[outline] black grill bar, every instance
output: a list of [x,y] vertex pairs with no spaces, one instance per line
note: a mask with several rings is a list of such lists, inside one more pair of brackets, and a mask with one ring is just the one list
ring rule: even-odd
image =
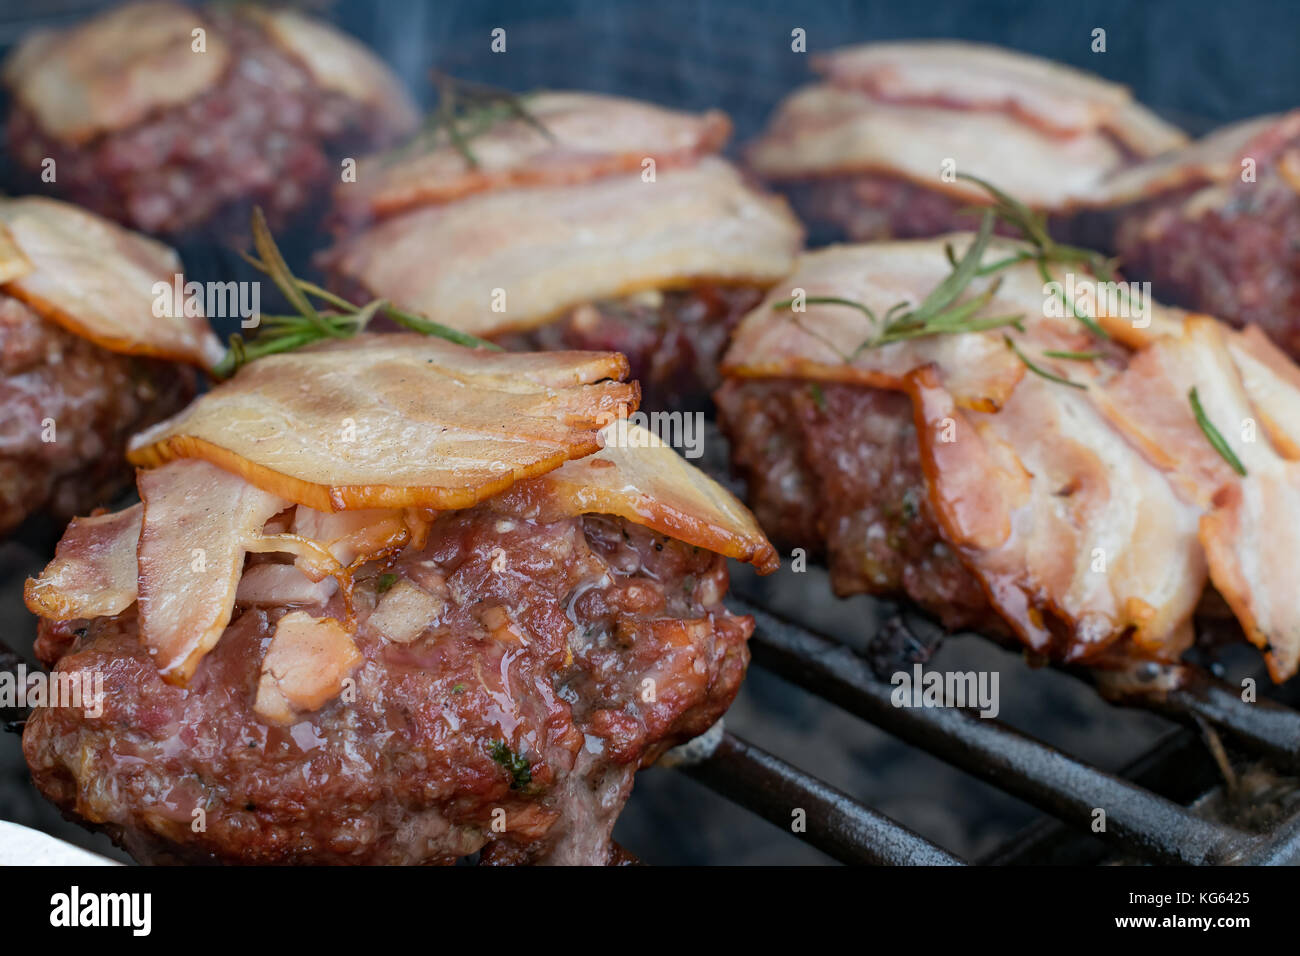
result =
[[887,817],[858,803],[846,794],[769,753],[726,732],[712,756],[699,764],[683,767],[684,772],[725,797],[754,812],[789,833],[795,809],[806,812],[806,831],[798,836],[842,863],[862,865],[963,865],[963,861]]
[[807,690],[1076,827],[1092,830],[1095,808],[1105,810],[1105,830],[1097,835],[1145,858],[1161,862],[1191,864],[1239,863],[1255,850],[1255,838],[1239,830],[1199,818],[1181,806],[1119,778],[1097,770],[1007,726],[951,708],[898,708],[890,702],[891,687],[876,678],[865,661],[846,647],[782,619],[741,599],[734,599],[737,610],[754,616],[759,626],[751,642],[756,662]]
[[1070,668],[1071,673],[1094,685],[1105,698],[1119,704],[1140,707],[1195,729],[1197,717],[1219,728],[1242,750],[1262,756],[1278,767],[1294,771],[1300,769],[1300,712],[1261,696],[1249,704],[1241,699],[1241,690],[1196,668],[1180,665],[1161,667],[1158,678],[1149,681],[1147,686],[1129,679],[1118,680],[1103,672],[1084,672]]

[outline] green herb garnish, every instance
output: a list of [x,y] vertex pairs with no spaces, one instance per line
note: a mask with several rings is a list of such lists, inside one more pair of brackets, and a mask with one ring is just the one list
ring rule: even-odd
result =
[[411,141],[381,157],[380,163],[391,165],[415,152],[430,150],[446,143],[458,151],[471,169],[479,169],[480,163],[470,144],[476,138],[505,120],[520,119],[554,142],[555,136],[527,107],[528,94],[521,95],[494,86],[458,79],[434,70],[433,81],[438,92],[438,105],[426,121],[424,127]]
[[1014,352],[1024,365],[1032,372],[1050,381],[1076,388],[1086,390],[1087,386],[1054,374],[1042,368],[1031,361],[1009,336],[1003,335],[1004,341],[1007,347]]
[[809,384],[809,391],[818,410],[825,412],[827,407],[824,393],[819,383],[813,382]]
[[[232,335],[227,353],[212,371],[217,378],[227,378],[245,364],[263,356],[290,351],[329,338],[348,338],[363,332],[375,315],[381,313],[405,328],[468,347],[500,351],[500,346],[401,309],[380,298],[360,307],[313,283],[293,275],[274,241],[262,210],[257,206],[253,212],[251,229],[256,256],[240,251],[241,256],[256,269],[269,276],[297,311],[296,315],[261,315],[257,336],[249,342],[238,334]],[[322,312],[312,299],[331,307]]]
[[505,768],[511,775],[510,790],[524,790],[532,781],[530,762],[524,755],[515,753],[504,741],[494,741],[490,747],[490,753],[493,760]]
[[1097,351],[1044,350],[1042,354],[1046,357],[1076,361],[1092,361],[1098,359],[1104,358],[1106,353]]
[[451,692],[456,695],[463,694],[466,689],[466,685],[463,683],[458,683],[451,688]]
[[[795,298],[774,302],[773,310],[792,310],[792,321],[807,334],[818,339],[848,364],[867,350],[894,342],[931,336],[986,331],[1009,326],[1023,331],[1023,315],[984,316],[980,314],[995,298],[1002,278],[998,275],[985,291],[963,302],[959,300],[974,279],[992,276],[1021,263],[1034,262],[1044,282],[1053,283],[1051,265],[1080,265],[1107,282],[1114,276],[1111,260],[1091,250],[1056,242],[1049,235],[1046,218],[981,178],[965,174],[957,174],[987,191],[994,202],[983,210],[979,230],[964,254],[959,259],[950,245],[944,249],[953,271],[917,306],[910,309],[904,301],[894,305],[881,316],[865,303],[834,296],[805,297],[803,303],[848,306],[861,312],[873,327],[873,332],[848,354],[817,330],[807,327],[793,310]],[[991,240],[995,223],[1000,221],[1014,228],[1029,247],[985,265],[982,260]],[[1098,339],[1109,339],[1108,333],[1060,290],[1058,294],[1073,316]],[[1077,388],[1087,387],[1051,373],[1032,363],[1005,334],[1007,345],[1036,375]],[[1103,357],[1103,352],[1043,352],[1047,356],[1082,361]]]
[[384,594],[394,586],[398,579],[398,575],[394,573],[382,573],[378,578],[376,588],[377,594]]
[[1239,476],[1244,477],[1248,474],[1245,466],[1233,451],[1222,435],[1210,421],[1201,404],[1196,387],[1192,387],[1188,395],[1197,423],[1211,445]]

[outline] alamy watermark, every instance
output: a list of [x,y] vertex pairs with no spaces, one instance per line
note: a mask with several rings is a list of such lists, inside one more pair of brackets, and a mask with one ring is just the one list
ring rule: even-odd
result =
[[1082,315],[1091,319],[1104,318],[1116,318],[1129,319],[1136,330],[1149,327],[1151,320],[1152,291],[1150,282],[1106,281],[1077,276],[1072,272],[1068,272],[1063,283],[1054,279],[1043,285],[1044,315],[1048,318],[1070,318]]
[[893,706],[901,708],[948,707],[977,709],[981,718],[995,718],[999,712],[999,674],[995,671],[942,672],[937,670],[925,671],[919,662],[909,671],[897,671],[889,679],[894,688],[890,698]]
[[705,428],[705,418],[702,412],[637,411],[625,416],[621,416],[613,421],[605,430],[606,447],[628,448],[647,447],[651,440],[645,436],[647,431],[665,444],[679,451],[686,459],[697,459],[702,456]]
[[234,281],[201,283],[196,281],[186,282],[180,273],[174,275],[171,283],[160,281],[153,284],[151,292],[154,297],[152,311],[156,318],[192,317],[197,318],[238,318],[242,329],[254,329],[260,324],[260,282]]
[[0,672],[0,708],[8,709],[38,707],[80,708],[88,719],[96,719],[102,716],[105,696],[103,674],[99,672],[77,671],[48,673],[38,670],[28,673],[26,665],[21,663],[12,671]]

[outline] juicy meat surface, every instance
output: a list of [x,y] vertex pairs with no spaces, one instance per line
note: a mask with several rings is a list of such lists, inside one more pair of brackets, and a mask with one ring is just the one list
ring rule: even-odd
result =
[[827,561],[835,594],[904,595],[939,618],[948,629],[979,628],[999,634],[1007,629],[990,607],[981,585],[942,539],[933,514],[921,468],[910,399],[901,393],[857,386],[787,380],[732,380],[716,393],[720,426],[729,441],[734,470],[747,482],[747,502],[777,547],[802,547]]
[[[504,499],[438,517],[426,545],[357,572],[355,641],[363,657],[352,689],[290,727],[269,726],[253,712],[262,658],[286,605],[245,603],[186,689],[165,684],[138,639],[134,608],[115,618],[41,624],[37,654],[60,672],[104,675],[104,713],[96,720],[73,708],[38,708],[26,726],[22,745],[38,788],[66,812],[106,831],[140,859],[161,862],[298,863],[449,863],[484,848],[484,861],[602,863],[611,861],[610,830],[632,786],[633,773],[674,744],[705,731],[729,707],[744,674],[752,619],[730,615],[720,603],[728,582],[724,558],[617,519],[600,516],[551,520],[523,517]],[[416,618],[384,609],[395,594],[425,610]],[[324,612],[343,614],[337,593]]]
[[63,197],[127,225],[145,232],[178,234],[203,226],[215,234],[244,235],[250,206],[260,204],[275,227],[322,193],[338,174],[334,156],[347,150],[388,145],[394,136],[377,112],[343,95],[322,89],[296,60],[245,18],[213,6],[204,12],[236,54],[224,77],[211,89],[187,103],[166,110],[133,127],[101,135],[83,145],[71,146],[45,133],[30,112],[16,105],[10,115],[7,140],[20,166],[39,174],[46,157],[56,161],[57,187]]
[[185,405],[196,392],[195,374],[191,369],[169,362],[112,353],[45,320],[17,299],[0,293],[0,408],[5,409],[0,429],[0,534],[13,529],[29,515],[46,509],[62,521],[111,502],[113,497],[130,485],[133,472],[124,462],[124,446],[129,435],[170,415]]
[[[1257,325],[1293,358],[1300,358],[1300,173],[1292,169],[1289,181],[1281,169],[1289,150],[1283,149],[1280,162],[1260,156],[1255,182],[1234,181],[1204,189],[1184,190],[1141,203],[1121,213],[1114,231],[1114,244],[1127,277],[1151,282],[1153,294],[1161,300],[1212,315],[1237,326]],[[1289,142],[1290,162],[1300,169],[1300,139]]]
[[[865,242],[889,239],[927,238],[957,231],[973,231],[979,228],[980,214],[971,211],[969,202],[894,176],[872,173],[858,173],[789,182],[784,188],[803,221],[828,227],[839,238],[857,242]],[[1049,216],[1049,230],[1061,241],[1070,241],[1072,225],[1067,216]],[[1014,238],[1018,233],[999,222],[994,231]]]
[[580,306],[556,321],[527,333],[509,335],[498,339],[506,348],[524,350],[575,350],[620,351],[629,359],[631,379],[639,381],[642,389],[642,407],[648,410],[697,411],[708,408],[710,393],[722,382],[716,370],[732,329],[763,299],[764,291],[759,287],[705,285],[686,290],[652,291],[624,298]]

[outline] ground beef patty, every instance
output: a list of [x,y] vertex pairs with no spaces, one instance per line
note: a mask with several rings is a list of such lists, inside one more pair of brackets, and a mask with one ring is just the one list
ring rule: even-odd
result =
[[122,457],[126,440],[133,433],[176,412],[194,396],[196,384],[194,370],[169,362],[112,353],[43,319],[18,300],[0,292],[0,405],[5,413],[0,428],[0,533],[10,531],[29,515],[45,509],[63,521],[110,502],[115,495],[130,485],[132,472]]
[[505,347],[516,350],[549,350],[568,349],[622,352],[629,360],[631,378],[641,382],[643,407],[649,410],[700,411],[709,408],[709,395],[721,382],[717,367],[730,335],[743,316],[759,304],[765,292],[754,286],[702,285],[687,290],[651,291],[621,299],[582,305],[556,321],[526,333],[509,335],[498,339]]
[[[596,516],[545,521],[524,518],[508,495],[471,509],[439,515],[425,546],[358,572],[356,643],[365,660],[354,674],[355,688],[292,727],[271,727],[253,713],[262,657],[285,606],[241,603],[230,626],[185,690],[165,684],[138,639],[134,608],[117,618],[42,624],[37,653],[61,672],[103,673],[106,700],[99,720],[74,709],[38,708],[26,727],[22,745],[38,788],[61,808],[104,829],[142,861],[308,864],[448,863],[482,849],[488,862],[610,863],[610,829],[631,788],[634,772],[671,745],[705,731],[731,703],[746,669],[752,619],[730,615],[720,603],[727,586],[726,559],[618,519]],[[432,610],[411,633],[391,610],[412,599]],[[340,614],[337,594],[325,611]]]
[[52,186],[65,198],[141,231],[176,235],[201,227],[215,234],[245,235],[251,205],[260,204],[275,228],[324,191],[338,175],[337,155],[390,145],[395,135],[377,110],[317,84],[305,68],[254,23],[232,10],[213,5],[202,14],[210,29],[219,32],[233,52],[232,63],[215,86],[186,103],[166,109],[129,128],[100,134],[87,143],[72,146],[46,134],[31,112],[15,103],[8,124],[8,143],[19,165],[38,173],[47,157],[56,161],[57,179]]
[[1212,315],[1238,326],[1256,324],[1294,358],[1300,358],[1300,136],[1252,154],[1257,161],[1255,182],[1243,182],[1239,177],[1214,186],[1177,191],[1136,205],[1119,214],[1113,243],[1129,279],[1150,281],[1155,298]]
[[936,616],[950,629],[974,628],[1001,635],[1006,627],[989,606],[981,586],[942,539],[926,492],[909,398],[901,393],[857,386],[775,379],[729,381],[716,393],[720,425],[730,442],[732,466],[748,487],[747,501],[767,534],[780,548],[802,547],[827,561],[835,594],[904,595]]

